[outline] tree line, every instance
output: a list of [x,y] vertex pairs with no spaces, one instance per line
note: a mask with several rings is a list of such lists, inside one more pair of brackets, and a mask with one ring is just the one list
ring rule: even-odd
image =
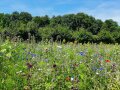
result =
[[16,11],[11,14],[8,14],[0,13],[0,34],[4,40],[7,36],[8,37],[11,39],[15,37],[19,37],[23,41],[28,39],[32,36],[33,36],[36,42],[47,39],[47,40],[60,41],[72,42],[76,41],[81,43],[85,43],[89,42],[94,43],[101,43],[99,42],[108,43],[120,43],[120,27],[117,22],[116,22],[111,19],[106,20],[103,22],[102,20],[94,18],[95,17],[85,14],[86,13],[68,14],[60,16],[54,16],[50,18],[50,17],[46,15],[44,16],[32,16],[30,13],[26,12],[18,12]]

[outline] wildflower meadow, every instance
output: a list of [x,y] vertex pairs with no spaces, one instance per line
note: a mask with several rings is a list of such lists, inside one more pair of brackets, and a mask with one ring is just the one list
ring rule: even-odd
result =
[[68,42],[68,43],[57,42],[53,42],[45,41],[47,42],[42,41],[38,43],[14,42],[12,42],[8,40],[4,41],[6,42],[1,42],[0,45],[0,90],[120,90],[120,45],[118,44],[102,44],[104,43],[97,44],[91,44],[89,43],[85,44]]

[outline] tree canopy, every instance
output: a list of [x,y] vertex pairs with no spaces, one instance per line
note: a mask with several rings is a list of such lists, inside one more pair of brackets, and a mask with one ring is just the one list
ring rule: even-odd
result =
[[46,15],[44,16],[32,16],[30,13],[26,12],[18,12],[16,11],[11,14],[8,14],[0,13],[0,33],[3,39],[6,39],[6,37],[10,37],[11,39],[19,36],[23,41],[29,39],[29,35],[34,36],[36,41],[41,41],[42,39],[46,39],[50,40],[51,38],[55,41],[56,40],[60,40],[73,41],[77,40],[78,42],[83,43],[92,42],[97,43],[101,42],[108,43],[120,43],[120,39],[119,41],[120,35],[120,27],[117,22],[112,20],[112,19],[105,20],[104,23],[102,20],[94,18],[93,16],[90,16],[84,13],[71,14],[67,14],[62,16],[54,16],[50,18],[50,17]]

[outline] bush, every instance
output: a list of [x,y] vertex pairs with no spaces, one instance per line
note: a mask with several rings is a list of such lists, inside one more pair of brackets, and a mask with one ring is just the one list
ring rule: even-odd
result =
[[40,28],[39,27],[38,32],[41,36],[43,40],[50,39],[52,35],[52,34],[55,30],[55,29],[48,26],[46,27]]
[[98,35],[93,35],[93,41],[92,39],[93,43],[99,43],[99,39]]
[[39,33],[41,34],[42,38],[42,39],[46,39],[50,40],[52,38],[55,42],[55,40],[60,41],[61,39],[61,41],[65,39],[66,41],[70,41],[72,36],[68,28],[67,27],[63,27],[58,25],[59,26],[55,26],[54,28],[47,26],[49,27],[39,28]]
[[110,43],[115,43],[115,39],[113,38],[109,31],[101,30],[99,34],[98,33],[99,40],[100,42],[107,43],[107,44]]
[[63,41],[65,39],[67,41],[71,41],[72,40],[71,36],[72,38],[71,31],[68,29],[70,28],[59,26],[59,25],[54,28],[55,30],[52,34],[52,38],[55,40],[61,41],[59,40]]
[[92,35],[93,34],[89,32],[82,28],[80,29],[78,30],[80,31],[75,31],[73,34],[73,38],[78,41],[82,43],[92,42],[93,38]]
[[115,40],[116,43],[120,43],[120,32],[114,32],[112,35]]

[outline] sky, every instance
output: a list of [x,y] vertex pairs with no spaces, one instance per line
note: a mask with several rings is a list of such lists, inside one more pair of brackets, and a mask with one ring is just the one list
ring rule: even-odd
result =
[[91,15],[95,17],[96,19],[100,19],[104,21],[104,20],[108,19],[112,19],[118,22],[119,26],[120,24],[120,0],[0,0],[0,13],[11,13],[15,11],[21,12],[23,11],[31,13],[34,16],[42,16],[47,15],[51,17],[54,15],[57,16],[57,15],[61,15],[75,13],[75,14],[81,12],[83,12],[89,15]]

